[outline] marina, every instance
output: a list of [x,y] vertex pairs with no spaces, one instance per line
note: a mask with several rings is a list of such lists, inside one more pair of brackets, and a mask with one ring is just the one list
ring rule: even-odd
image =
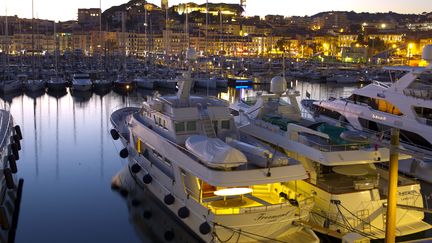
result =
[[[134,0],[111,6],[100,0],[97,8],[78,8],[77,18],[68,16],[63,6],[33,1],[17,8],[16,2],[5,4],[5,14],[0,17],[0,208],[0,243],[29,242],[164,242],[314,243],[432,242],[432,21],[432,14],[423,6],[421,14],[386,6],[384,13],[382,3],[367,4],[367,12],[354,1],[340,7],[351,10],[325,10],[337,4],[313,3],[320,12],[311,15],[305,10],[291,9],[305,16],[287,12],[287,4],[277,4],[276,14],[265,13],[273,0],[263,5],[244,0],[226,3],[175,3]],[[31,7],[31,16],[7,13]],[[70,3],[74,8],[84,3],[78,0]],[[55,7],[49,11],[50,19],[45,19],[45,10]],[[412,2],[418,12],[422,4]]]

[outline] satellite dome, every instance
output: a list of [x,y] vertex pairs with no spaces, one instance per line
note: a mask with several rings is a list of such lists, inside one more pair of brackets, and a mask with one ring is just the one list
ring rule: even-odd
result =
[[432,45],[426,45],[423,49],[422,58],[427,61],[430,62],[432,62]]
[[281,95],[283,93],[287,90],[287,83],[284,77],[280,76],[273,77],[270,83],[270,92],[274,93],[275,94]]

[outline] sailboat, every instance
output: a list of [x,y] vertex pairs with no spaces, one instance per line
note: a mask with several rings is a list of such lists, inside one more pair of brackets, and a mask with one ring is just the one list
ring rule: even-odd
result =
[[[293,222],[299,220],[308,221],[310,211],[314,204],[308,193],[300,193],[293,187],[288,187],[286,182],[307,179],[305,168],[296,161],[269,147],[259,143],[247,143],[239,136],[226,102],[212,97],[190,95],[191,81],[191,66],[180,81],[177,95],[161,96],[153,96],[143,103],[142,107],[126,107],[112,113],[111,122],[114,128],[110,131],[114,139],[120,139],[125,147],[119,154],[124,158],[128,157],[128,169],[137,182],[151,192],[156,198],[197,236],[206,242],[227,240],[233,237],[238,242],[251,242],[251,237],[257,241],[281,240],[285,242],[318,242],[319,240],[311,230]],[[186,56],[190,63],[196,59],[196,53],[193,49],[189,49]]]
[[58,65],[58,57],[60,53],[58,52],[60,52],[58,48],[58,40],[56,32],[56,24],[54,21],[54,35],[53,35],[55,42],[55,54],[54,52],[55,60],[55,76],[51,77],[47,82],[46,85],[49,91],[61,91],[65,90],[67,84],[65,79],[63,77],[59,76]]
[[113,84],[115,89],[116,88],[120,90],[120,91],[124,91],[128,92],[128,91],[132,90],[133,86],[134,83],[132,78],[128,76],[126,63],[127,63],[126,47],[125,20],[125,14],[126,13],[122,12],[122,30],[121,35],[123,51],[122,52],[122,64],[115,80]]
[[18,79],[13,74],[12,72],[9,72],[9,55],[10,41],[8,31],[8,21],[7,14],[6,12],[5,23],[5,35],[7,39],[6,44],[6,51],[5,60],[3,64],[4,66],[4,74],[3,72],[0,88],[0,92],[1,92],[5,95],[15,92],[20,91],[22,88],[22,82]]
[[32,93],[37,93],[41,91],[44,91],[46,86],[46,81],[38,77],[35,72],[35,58],[34,54],[35,50],[34,31],[34,23],[33,8],[34,4],[33,0],[32,1],[32,74],[30,78],[25,81],[24,82],[24,89],[29,92]]

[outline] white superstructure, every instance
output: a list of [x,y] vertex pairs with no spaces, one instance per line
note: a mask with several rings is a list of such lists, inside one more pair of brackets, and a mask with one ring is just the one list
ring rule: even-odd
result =
[[[389,137],[390,128],[393,127],[400,129],[400,139],[404,147],[421,152],[432,153],[432,110],[432,63],[426,67],[416,68],[403,68],[393,67],[387,69],[394,70],[403,70],[409,72],[393,83],[385,83],[375,82],[362,88],[353,91],[353,94],[348,98],[335,98],[323,101],[304,100],[302,103],[317,119],[340,122],[346,122],[351,126],[356,129],[374,133],[376,136],[384,139]],[[425,47],[423,55],[424,59],[430,61],[432,60],[432,44]]]

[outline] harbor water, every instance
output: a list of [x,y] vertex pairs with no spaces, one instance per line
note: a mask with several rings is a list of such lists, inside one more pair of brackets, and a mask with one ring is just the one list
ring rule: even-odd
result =
[[[124,195],[110,188],[114,176],[127,165],[127,161],[119,157],[119,152],[122,148],[121,143],[112,139],[109,132],[111,126],[109,118],[112,111],[122,106],[139,106],[145,97],[154,91],[139,90],[126,94],[119,94],[113,91],[104,95],[90,93],[72,94],[68,92],[64,94],[19,94],[2,98],[9,102],[15,122],[21,126],[23,133],[22,150],[18,166],[18,176],[24,179],[23,194],[16,233],[15,242],[158,242],[165,237],[151,217],[146,217],[145,210],[138,211],[134,208],[146,207],[157,208],[158,202],[133,203]],[[331,96],[345,96],[357,86],[348,87],[292,81],[291,86],[300,92],[301,98],[308,96],[317,99],[325,99]],[[259,91],[268,89],[268,87],[242,87],[216,91],[198,90],[194,92],[211,95],[233,102],[238,99],[253,96]],[[163,208],[158,208],[154,215],[162,215],[164,221],[174,220]],[[423,184],[423,195],[431,195],[432,189],[431,184]],[[432,217],[426,214],[426,220],[432,223]],[[432,201],[429,197],[428,205],[432,207]],[[172,227],[179,227],[175,220]],[[182,238],[184,242],[195,241]],[[162,90],[161,93],[175,92]],[[153,200],[149,195],[145,200]],[[186,231],[182,227],[175,230]],[[432,236],[429,232],[425,236]]]

